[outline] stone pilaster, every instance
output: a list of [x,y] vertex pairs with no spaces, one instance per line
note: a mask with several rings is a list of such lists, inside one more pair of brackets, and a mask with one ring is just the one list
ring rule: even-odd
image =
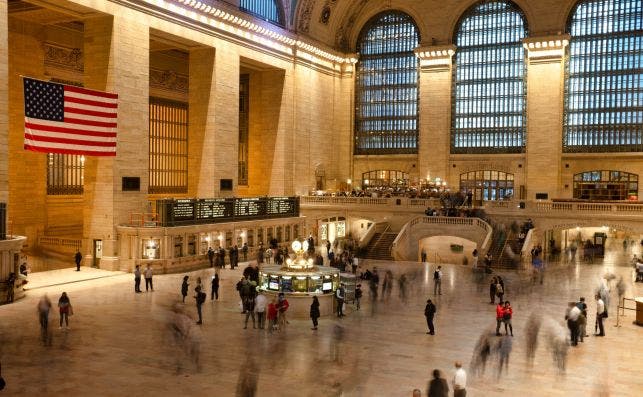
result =
[[455,51],[455,46],[432,46],[415,49],[415,54],[420,59],[419,104],[419,119],[418,170],[420,179],[434,179],[438,177],[444,179],[448,176],[448,164],[450,149],[450,126],[452,74],[452,57]]
[[215,155],[219,155],[215,140],[216,127],[215,120],[215,112],[216,84],[214,72],[215,52],[214,48],[201,48],[190,51],[189,60],[189,99],[188,176],[189,180],[188,187],[188,195],[192,197],[215,197],[215,183],[216,179],[214,171],[215,167]]
[[552,36],[529,38],[525,39],[523,44],[527,52],[528,63],[527,82],[527,127],[526,168],[526,200],[532,200],[536,199],[536,193],[547,193],[549,199],[560,197],[562,191],[561,180],[562,133],[564,88],[564,60],[565,48],[569,41],[569,36]]
[[[149,28],[125,15],[88,19],[85,24],[85,82],[87,87],[117,93],[119,97],[117,157],[113,158],[90,158],[86,159],[83,247],[88,261],[93,259],[93,239],[103,240],[103,257],[100,264],[101,268],[118,269],[115,225],[127,223],[131,213],[147,212],[146,198],[148,189],[149,123]],[[124,176],[140,178],[140,192],[122,192],[121,180]]]
[[8,132],[9,128],[8,123],[8,112],[9,114],[8,97],[9,83],[8,78],[9,74],[8,69],[9,62],[8,57],[8,51],[9,47],[8,40],[8,13],[6,0],[0,0],[0,21],[4,22],[0,24],[0,202],[7,203],[9,197],[8,190]]
[[[215,61],[215,91],[214,108],[216,121],[214,135],[214,168],[213,192],[214,196],[232,196],[236,189],[238,173],[238,161],[239,91],[240,60],[237,53],[223,45],[216,48]],[[233,179],[233,191],[220,191],[219,179]]]

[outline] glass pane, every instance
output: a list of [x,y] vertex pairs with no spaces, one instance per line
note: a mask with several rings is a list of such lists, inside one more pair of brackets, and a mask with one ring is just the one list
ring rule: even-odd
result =
[[643,54],[643,11],[642,0],[585,0],[578,4],[569,22],[569,32],[572,36],[569,46],[566,73],[566,84],[563,148],[564,152],[643,152],[643,86],[642,82],[643,69],[641,61]]
[[454,59],[453,84],[453,94],[451,144],[451,153],[519,153],[524,151],[526,127],[525,87],[526,83],[525,73],[524,50],[521,40],[528,35],[523,12],[510,2],[485,0],[479,2],[467,11],[457,28],[454,39],[457,49]]
[[399,11],[387,11],[374,16],[361,32],[357,47],[360,57],[356,70],[355,143],[355,154],[416,153],[418,134],[418,60],[413,51],[419,44],[419,35],[416,26],[411,17]]

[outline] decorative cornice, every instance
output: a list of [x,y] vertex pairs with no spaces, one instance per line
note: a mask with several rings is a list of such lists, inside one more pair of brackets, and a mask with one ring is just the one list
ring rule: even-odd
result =
[[452,57],[455,53],[456,47],[453,45],[448,45],[444,46],[437,46],[419,47],[414,50],[415,55],[419,58],[421,71],[445,71],[450,69],[452,64]]
[[223,32],[235,38],[256,43],[290,57],[295,57],[294,61],[303,54],[305,61],[315,63],[332,70],[338,70],[337,66],[351,61],[345,54],[338,54],[293,37],[288,33],[276,27],[268,27],[254,22],[241,15],[236,15],[208,4],[204,1],[190,0],[142,0],[151,5],[192,20],[196,23],[203,24]]
[[528,60],[532,63],[539,63],[562,62],[565,52],[565,48],[568,44],[570,39],[570,35],[567,34],[563,35],[556,35],[536,37],[530,37],[523,39],[523,46],[527,52]]
[[179,74],[170,70],[150,69],[149,83],[151,88],[168,91],[176,92],[182,94],[187,95],[189,91],[189,79],[187,75]]
[[44,64],[55,68],[67,70],[75,72],[83,72],[84,68],[83,63],[83,53],[81,49],[61,46],[56,44],[48,43],[43,43],[44,59]]

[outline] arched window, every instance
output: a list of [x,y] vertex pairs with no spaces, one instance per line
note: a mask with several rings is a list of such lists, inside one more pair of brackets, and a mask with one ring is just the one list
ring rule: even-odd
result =
[[577,199],[598,200],[617,200],[638,199],[638,175],[622,171],[606,170],[595,170],[580,173],[574,175],[574,180],[573,197]]
[[514,194],[514,175],[500,171],[494,170],[479,170],[460,174],[460,189],[463,193],[472,192],[474,202],[479,203],[483,201],[511,199]]
[[643,9],[642,0],[587,0],[579,3],[572,13],[568,25],[571,38],[566,72],[564,134],[563,151],[568,152],[643,152]]
[[418,129],[418,60],[412,51],[418,46],[419,38],[418,29],[410,16],[399,11],[386,12],[372,18],[361,31],[357,47],[360,56],[356,76],[356,95],[355,131],[354,154],[362,154],[417,153]]
[[284,26],[284,13],[277,0],[240,0],[239,6],[242,11],[252,14],[260,18],[280,26]]
[[453,79],[451,153],[519,153],[524,151],[526,127],[526,70],[522,40],[527,34],[526,22],[522,12],[516,5],[507,1],[492,1],[484,0],[471,7],[461,18],[455,32],[454,41],[458,47],[454,59]]
[[364,187],[406,187],[409,183],[409,174],[401,171],[393,170],[374,170],[362,174],[362,180]]

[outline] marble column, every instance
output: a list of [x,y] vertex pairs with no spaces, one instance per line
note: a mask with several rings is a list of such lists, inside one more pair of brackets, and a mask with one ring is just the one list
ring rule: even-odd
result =
[[[119,94],[117,156],[109,158],[87,158],[85,164],[85,191],[83,248],[87,262],[92,259],[92,240],[99,239],[103,241],[103,258],[100,267],[112,270],[119,270],[116,242],[115,225],[127,223],[132,212],[146,212],[146,197],[148,185],[148,173],[149,107],[149,27],[129,17],[129,13],[117,16],[92,18],[85,21],[85,87]],[[140,178],[140,192],[123,192],[120,187],[123,176]]]
[[[215,197],[232,197],[236,188],[238,175],[237,168],[238,160],[239,109],[238,105],[239,97],[239,86],[240,60],[238,54],[225,46],[216,47],[215,61],[215,83],[214,114],[215,119],[214,142],[214,185],[212,191]],[[233,191],[220,191],[220,179],[231,179],[233,183]]]
[[215,181],[219,182],[215,177],[215,156],[218,151],[215,143],[216,123],[215,111],[216,85],[214,70],[215,52],[214,48],[201,48],[190,51],[189,60],[189,129],[188,148],[189,154],[188,159],[189,169],[188,174],[189,182],[188,187],[189,197],[215,197]]
[[537,193],[546,193],[549,199],[560,197],[562,192],[561,169],[564,86],[564,61],[565,49],[569,39],[568,35],[558,36],[531,37],[524,40],[524,46],[527,51],[528,64],[527,79],[527,136],[526,159],[526,200],[535,200]]
[[[419,105],[419,131],[418,154],[418,170],[420,179],[434,179],[438,177],[444,180],[449,176],[448,166],[450,149],[452,67],[452,57],[455,51],[455,46],[433,46],[416,48],[415,53],[420,60]],[[448,183],[453,184],[453,180]]]
[[9,198],[8,189],[8,129],[8,115],[9,111],[8,102],[8,91],[9,87],[8,74],[9,63],[8,54],[9,43],[8,42],[8,13],[6,0],[0,0],[0,21],[5,22],[0,25],[0,202],[7,203]]

